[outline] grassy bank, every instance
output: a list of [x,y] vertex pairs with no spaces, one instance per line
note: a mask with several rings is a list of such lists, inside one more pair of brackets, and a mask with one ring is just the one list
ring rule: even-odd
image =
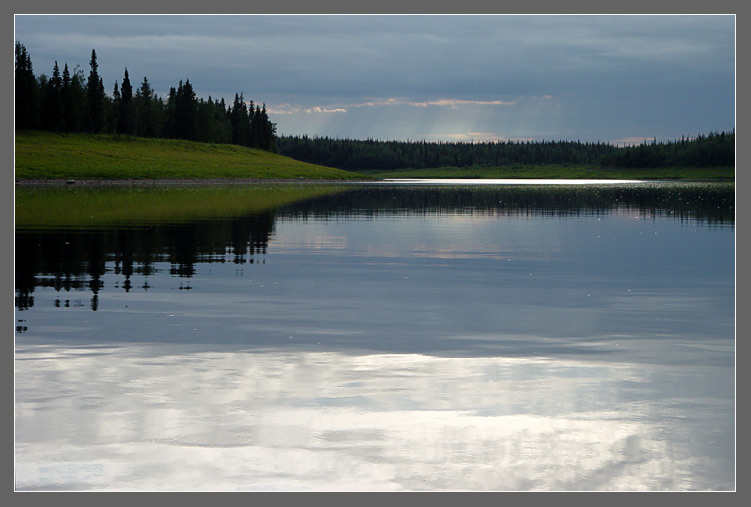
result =
[[581,179],[629,179],[652,180],[704,180],[735,179],[734,167],[692,168],[694,167],[678,168],[608,169],[589,166],[568,166],[558,165],[536,166],[512,165],[497,167],[444,167],[428,169],[406,170],[399,170],[380,172],[367,172],[369,176],[380,178],[478,178],[509,179],[520,178]]
[[219,178],[346,180],[368,179],[361,174],[301,162],[272,153],[233,145],[200,143],[179,140],[126,137],[116,137],[111,135],[59,134],[37,131],[16,133],[15,144],[15,178],[20,179],[192,179]]

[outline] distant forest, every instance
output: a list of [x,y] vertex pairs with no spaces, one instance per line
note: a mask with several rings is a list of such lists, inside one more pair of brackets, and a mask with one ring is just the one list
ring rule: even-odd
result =
[[333,139],[328,137],[282,136],[277,139],[280,154],[306,162],[356,171],[483,166],[492,167],[514,165],[589,165],[603,167],[634,168],[655,167],[715,167],[735,165],[735,130],[730,133],[716,133],[667,142],[653,141],[630,147],[617,147],[607,143],[584,143],[577,141],[523,141],[459,142],[395,141]]
[[56,60],[51,76],[43,74],[35,76],[30,56],[23,44],[15,42],[15,128],[19,130],[34,129],[62,132],[106,133],[150,137],[171,138],[213,143],[234,144],[276,152],[276,125],[269,120],[265,105],[246,104],[242,93],[236,94],[232,105],[227,105],[224,100],[198,99],[189,80],[180,81],[178,87],[172,87],[166,100],[157,95],[145,76],[139,87],[134,89],[126,66],[121,83],[115,81],[111,96],[106,93],[103,78],[99,75],[96,51],[92,49],[88,78],[78,65],[71,71],[65,62],[62,72]]
[[735,163],[735,132],[714,132],[667,142],[653,141],[630,147],[618,147],[604,142],[550,141],[444,142],[363,140],[300,136],[276,136],[276,125],[269,120],[265,105],[246,104],[242,93],[236,94],[230,106],[224,100],[198,99],[189,80],[171,88],[166,101],[157,95],[145,76],[139,87],[134,88],[126,67],[121,83],[115,82],[111,96],[107,95],[98,67],[96,52],[92,49],[88,78],[77,65],[71,72],[66,62],[62,71],[56,61],[51,75],[34,76],[31,59],[23,44],[15,42],[15,126],[18,130],[37,129],[61,132],[107,133],[148,137],[176,138],[204,142],[234,144],[276,152],[300,161],[353,171],[378,171],[448,167],[531,165],[581,165],[621,168],[670,167],[733,167]]

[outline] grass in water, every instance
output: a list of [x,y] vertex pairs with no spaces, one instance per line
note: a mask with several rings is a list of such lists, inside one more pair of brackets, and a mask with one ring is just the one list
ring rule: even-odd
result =
[[86,188],[76,187],[16,187],[15,192],[15,224],[17,229],[56,228],[86,228],[119,225],[125,226],[164,223],[175,223],[240,216],[272,210],[286,204],[339,192],[344,188],[340,185],[312,184],[278,184],[219,186],[158,187],[137,187],[133,188],[103,187]]

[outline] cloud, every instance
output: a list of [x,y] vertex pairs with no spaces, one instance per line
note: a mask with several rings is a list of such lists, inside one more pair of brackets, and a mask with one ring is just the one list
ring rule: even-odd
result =
[[507,137],[494,132],[468,132],[464,133],[442,133],[433,135],[436,139],[447,139],[459,141],[480,142],[526,142],[537,141],[538,139],[531,137]]
[[410,102],[409,105],[419,107],[435,106],[456,108],[461,105],[515,105],[516,101],[490,100],[473,100],[451,99],[441,99],[422,102]]
[[493,141],[500,140],[502,136],[500,136],[496,133],[492,132],[469,132],[465,133],[453,133],[441,134],[440,137],[453,140],[478,142]]
[[400,98],[393,97],[389,98],[380,98],[356,104],[352,107],[375,107],[399,105],[407,105],[415,107],[425,107],[432,106],[456,108],[461,105],[515,105],[516,101],[490,100],[473,100],[444,98],[432,100],[418,101],[410,100],[406,98]]
[[297,114],[301,113],[310,114],[345,113],[346,113],[348,109],[341,107],[326,107],[316,106],[305,108],[301,106],[286,104],[279,104],[279,105],[267,108],[268,114],[286,115]]
[[623,138],[611,140],[610,143],[619,146],[632,146],[639,145],[647,141],[651,141],[655,136],[632,136]]
[[[349,108],[363,108],[397,106],[407,106],[423,108],[431,106],[442,107],[448,107],[456,110],[459,106],[494,105],[509,106],[516,105],[516,101],[492,100],[441,99],[420,101],[415,101],[404,98],[391,97],[389,98],[378,98],[352,104],[347,104],[346,107],[338,104],[321,106],[321,105],[306,107],[299,105],[285,104],[281,104],[268,109],[270,113],[285,115],[300,113],[346,113]],[[550,95],[543,98],[550,99]]]

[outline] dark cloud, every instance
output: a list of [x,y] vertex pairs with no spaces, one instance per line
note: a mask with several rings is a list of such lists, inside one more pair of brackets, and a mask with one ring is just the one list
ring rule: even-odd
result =
[[[345,136],[352,132],[391,137],[412,133],[425,120],[420,131],[442,132],[473,123],[479,131],[514,137],[509,125],[525,126],[524,136],[585,137],[602,139],[662,133],[667,136],[734,127],[734,16],[141,16],[16,16],[16,36],[29,50],[37,73],[50,73],[55,59],[87,69],[91,49],[95,47],[108,90],[127,65],[132,76],[147,76],[156,90],[164,94],[181,79],[190,78],[199,96],[230,99],[241,90],[247,98],[266,103],[270,109],[295,108],[302,112],[276,117],[281,131],[298,132],[303,125],[322,130],[307,133]],[[408,103],[436,101],[442,99],[465,100],[458,107],[438,106],[421,109]],[[517,102],[516,108],[479,107],[471,101]],[[392,98],[405,99],[389,105],[358,106]],[[532,99],[550,95],[546,109]],[[339,109],[336,119],[326,109]]]

